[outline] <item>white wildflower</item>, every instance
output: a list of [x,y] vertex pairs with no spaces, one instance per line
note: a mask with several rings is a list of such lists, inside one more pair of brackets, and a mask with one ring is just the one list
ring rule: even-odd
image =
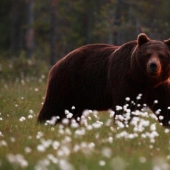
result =
[[89,116],[90,113],[89,110],[84,110],[82,116],[86,117]]
[[31,108],[29,111],[30,114],[33,114],[34,112]]
[[0,146],[8,146],[7,142],[5,140],[1,140],[3,141],[0,141]]
[[59,166],[61,170],[75,170],[75,169],[72,164],[70,164],[67,160],[63,159],[62,161],[62,158],[59,162]]
[[58,160],[54,155],[50,154],[48,154],[47,157],[52,163],[57,164],[58,164]]
[[165,129],[164,131],[165,133],[169,133],[169,129]]
[[110,148],[106,147],[102,149],[102,156],[109,158],[112,156],[112,150]]
[[44,145],[41,144],[37,146],[37,150],[40,152],[45,152],[46,149]]
[[70,109],[74,110],[75,108],[75,106],[71,106],[73,107]]
[[58,141],[53,141],[52,145],[53,149],[57,150],[59,148],[60,144]]
[[70,113],[69,112],[68,110],[65,110],[65,113],[66,115]]
[[158,100],[154,100],[154,104],[157,104],[158,102]]
[[155,114],[158,115],[160,114],[161,110],[162,109],[159,109],[155,111]]
[[109,138],[107,139],[109,143],[112,143],[113,141],[113,137],[109,136],[111,137],[107,137]]
[[128,164],[123,158],[119,157],[116,157],[112,159],[110,163],[110,167],[114,170],[125,170]]
[[80,145],[76,144],[73,148],[74,153],[75,152],[78,152],[80,149]]
[[19,154],[14,155],[12,154],[8,154],[7,157],[8,161],[11,163],[20,165],[22,168],[26,168],[28,166],[28,162],[24,159],[23,155]]
[[138,100],[140,100],[142,96],[142,94],[137,94],[139,95],[135,98]]
[[21,122],[25,121],[27,119],[24,117],[22,117],[18,120]]
[[118,111],[122,110],[122,107],[117,105],[116,108],[117,112]]
[[111,110],[110,110],[109,111],[111,119],[113,116],[114,118],[115,112]]
[[91,125],[93,126],[93,127],[97,129],[98,128],[100,128],[103,124],[103,122],[97,121]]
[[165,158],[161,157],[154,157],[153,161],[152,162],[152,169],[155,170],[169,170],[170,169],[170,165],[168,163]]
[[10,138],[11,142],[15,142],[17,140],[13,137]]
[[46,159],[42,159],[41,161],[40,159],[34,168],[36,170],[48,170],[47,166],[50,164],[50,160]]
[[52,144],[52,140],[50,139],[46,139],[48,140],[41,139],[41,142],[44,147],[47,148]]
[[45,134],[43,132],[39,131],[38,130],[36,137],[38,139],[39,139]]
[[108,119],[105,124],[106,126],[110,127],[112,123],[113,120],[109,119]]
[[163,120],[164,118],[164,116],[159,116],[159,120]]
[[100,160],[99,163],[100,166],[105,166],[106,162],[104,160]]
[[73,114],[71,113],[69,113],[65,116],[69,119],[73,117]]
[[93,130],[93,126],[92,125],[88,125],[86,126],[87,130],[91,131],[89,130]]
[[151,131],[156,131],[156,125],[154,124],[153,123],[150,127]]
[[81,136],[85,135],[85,131],[86,132],[84,128],[80,129],[78,129],[75,131],[75,135],[80,136]]
[[130,101],[130,97],[126,97],[125,99],[126,101]]
[[35,88],[34,91],[37,92],[40,90],[37,88]]
[[4,137],[4,136],[0,130],[0,137]]
[[28,115],[28,119],[32,119],[33,117],[33,115]]
[[69,119],[65,118],[62,120],[62,123],[66,125],[69,124]]
[[72,119],[71,123],[71,127],[74,128],[78,128],[79,126],[79,125],[75,120],[73,121]]
[[92,143],[89,143],[88,147],[91,149],[95,147],[95,143],[91,142]]
[[29,147],[25,147],[24,151],[26,152],[24,153],[31,153],[32,151],[33,150]]
[[139,157],[139,161],[142,163],[145,163],[146,162],[146,158],[144,157]]

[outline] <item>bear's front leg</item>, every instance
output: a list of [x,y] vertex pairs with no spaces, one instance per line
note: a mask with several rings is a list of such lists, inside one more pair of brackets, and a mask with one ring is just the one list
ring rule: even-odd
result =
[[147,104],[152,111],[154,112],[158,119],[160,123],[161,123],[166,127],[170,127],[170,83],[168,80],[168,82],[161,85],[154,89],[150,92],[147,100]]

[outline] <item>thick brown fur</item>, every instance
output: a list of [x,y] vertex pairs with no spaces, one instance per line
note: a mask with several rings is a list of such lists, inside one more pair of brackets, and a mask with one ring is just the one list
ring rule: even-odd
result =
[[[63,58],[53,66],[49,74],[48,86],[45,100],[38,117],[38,122],[43,122],[50,119],[54,116],[60,116],[59,122],[66,116],[64,111],[68,110],[73,113],[73,118],[81,117],[83,110],[87,109],[96,110],[102,110],[115,109],[117,105],[122,106],[125,104],[125,98],[129,97],[132,101],[136,102],[136,98],[138,94],[142,94],[142,98],[138,101],[138,107],[129,103],[129,108],[132,111],[142,108],[143,104],[147,104],[152,111],[155,112],[160,122],[169,127],[170,115],[170,111],[167,109],[170,105],[170,84],[169,80],[170,74],[170,39],[163,42],[149,39],[145,34],[140,34],[136,40],[124,44],[120,47],[106,44],[101,44],[87,45],[79,48],[73,51]],[[157,109],[161,109],[158,116]],[[155,100],[157,100],[158,104],[154,104]],[[72,106],[76,108],[72,110]]]

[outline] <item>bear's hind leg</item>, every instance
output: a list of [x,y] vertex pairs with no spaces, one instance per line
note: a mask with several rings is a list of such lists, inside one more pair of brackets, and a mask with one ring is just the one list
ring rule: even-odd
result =
[[37,121],[39,123],[43,123],[47,121],[48,120],[52,120],[54,118],[56,119],[56,123],[60,123],[65,117],[64,109],[57,107],[57,105],[55,102],[54,104],[45,102],[40,111],[38,116]]

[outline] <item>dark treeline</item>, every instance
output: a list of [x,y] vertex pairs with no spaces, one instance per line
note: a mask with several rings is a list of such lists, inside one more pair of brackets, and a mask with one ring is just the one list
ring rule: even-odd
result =
[[10,57],[19,57],[21,54],[28,58],[34,57],[38,57],[49,60],[52,64],[57,60],[70,51],[80,46],[91,43],[108,43],[118,45],[131,40],[135,39],[140,32],[146,32],[151,38],[163,40],[170,38],[170,19],[169,21],[170,12],[169,8],[170,4],[170,0],[150,0],[146,1],[126,0],[78,0],[76,1],[70,0],[9,0],[0,0],[0,31],[1,35],[0,40],[0,52]]

